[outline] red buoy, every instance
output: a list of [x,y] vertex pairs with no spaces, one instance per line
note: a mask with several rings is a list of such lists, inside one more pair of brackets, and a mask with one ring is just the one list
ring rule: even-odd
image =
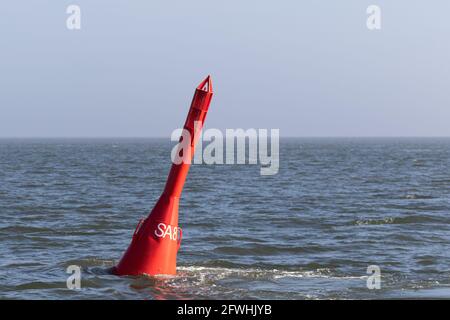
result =
[[182,152],[189,157],[189,161],[184,161],[179,164],[173,163],[163,192],[149,216],[139,222],[133,235],[131,243],[119,263],[114,269],[114,273],[118,275],[140,275],[145,274],[149,275],[166,274],[171,275],[176,274],[176,261],[177,253],[181,243],[182,232],[178,225],[178,212],[179,200],[189,169],[194,152],[195,145],[198,139],[213,95],[211,79],[209,75],[196,89],[184,127],[190,134],[189,136],[191,140],[189,144],[183,144]]

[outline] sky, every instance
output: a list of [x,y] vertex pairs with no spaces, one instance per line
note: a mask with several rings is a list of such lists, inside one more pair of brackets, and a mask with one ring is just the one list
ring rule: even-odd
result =
[[[169,137],[173,130],[183,125],[195,87],[210,73],[213,79],[214,95],[206,123],[206,128],[251,128],[280,129],[280,136],[450,136],[450,2],[446,0],[427,1],[407,0],[350,0],[336,1],[314,0],[296,1],[232,0],[222,1],[200,0],[159,1],[77,0],[68,1],[40,0],[17,0],[0,2],[0,137]],[[67,7],[76,3],[81,9],[81,30],[70,30],[66,27]],[[381,9],[381,30],[369,30],[366,25],[368,5],[378,5]]]

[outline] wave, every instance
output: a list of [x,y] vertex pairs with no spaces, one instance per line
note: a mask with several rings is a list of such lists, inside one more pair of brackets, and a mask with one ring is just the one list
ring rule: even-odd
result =
[[416,216],[394,217],[388,217],[377,219],[361,219],[354,221],[354,225],[375,225],[396,224],[403,224],[426,223],[448,223],[448,221],[445,221],[446,219],[434,216],[422,215],[414,215]]
[[181,266],[177,267],[178,273],[177,277],[196,276],[218,278],[228,278],[226,277],[235,278],[256,278],[260,280],[273,280],[285,278],[316,278],[339,279],[364,279],[368,276],[337,275],[327,268],[319,268],[315,270],[302,270],[290,271],[277,269],[251,268],[253,267],[244,268],[212,267],[195,265],[191,266]]
[[407,194],[403,197],[406,199],[434,199],[434,197],[429,195],[412,194]]

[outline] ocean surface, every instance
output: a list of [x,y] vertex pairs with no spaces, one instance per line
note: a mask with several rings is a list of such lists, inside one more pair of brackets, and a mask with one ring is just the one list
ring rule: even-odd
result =
[[[117,277],[109,272],[126,250],[139,219],[147,215],[162,191],[170,166],[170,153],[174,143],[166,139],[0,139],[0,298],[8,299],[345,299],[450,298],[450,138],[293,138],[281,140],[279,173],[272,176],[260,176],[260,165],[192,165],[180,203],[180,225],[183,229],[183,240],[178,256],[178,275],[170,277]],[[69,265],[81,266],[81,289],[69,291],[66,281],[70,274],[66,272]],[[367,282],[374,283],[366,271],[371,264],[380,268],[380,289],[368,289]]]

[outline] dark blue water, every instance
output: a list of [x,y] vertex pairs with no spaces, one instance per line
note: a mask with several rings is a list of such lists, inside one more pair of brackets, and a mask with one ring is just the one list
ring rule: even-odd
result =
[[[0,140],[0,298],[63,299],[103,299],[242,298],[305,299],[450,297],[450,139],[282,139],[279,174],[261,177],[259,165],[193,165],[181,199],[180,224],[183,228],[183,240],[178,259],[178,275],[173,277],[117,277],[108,273],[127,247],[139,218],[146,216],[161,192],[170,166],[171,141],[153,139],[55,140]],[[69,290],[66,286],[68,265],[79,265],[81,269],[81,290]],[[366,286],[368,265],[378,265],[381,271],[381,288],[370,290]]]

